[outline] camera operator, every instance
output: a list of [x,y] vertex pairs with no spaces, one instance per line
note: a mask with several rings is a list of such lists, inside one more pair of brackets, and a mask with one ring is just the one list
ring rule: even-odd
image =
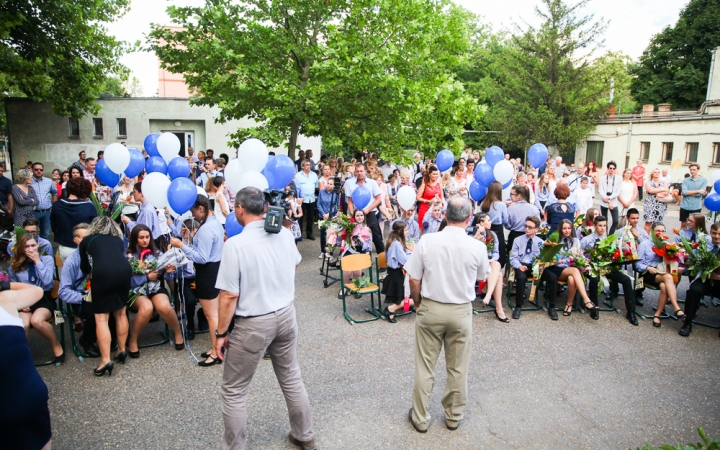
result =
[[384,243],[377,216],[379,212],[377,208],[381,201],[381,191],[376,181],[368,178],[365,164],[357,163],[355,166],[355,178],[345,181],[345,193],[348,204],[348,215],[353,217],[355,209],[352,199],[352,192],[359,186],[365,186],[370,190],[372,198],[369,204],[363,210],[366,218],[366,222],[372,233],[372,239],[375,246],[375,249],[378,254],[384,252]]
[[[225,428],[223,449],[245,448],[247,414],[246,405],[249,385],[266,348],[270,354],[274,370],[288,405],[291,430],[288,440],[304,449],[315,449],[309,401],[297,359],[298,329],[293,301],[294,293],[295,269],[302,259],[296,248],[291,232],[284,227],[277,234],[265,232],[263,214],[266,205],[263,192],[253,187],[247,187],[236,193],[235,214],[239,223],[244,226],[243,232],[226,241],[216,285],[220,293],[216,350],[225,363],[221,393]],[[228,338],[228,330],[234,315],[235,331]],[[228,348],[223,357],[222,347]]]

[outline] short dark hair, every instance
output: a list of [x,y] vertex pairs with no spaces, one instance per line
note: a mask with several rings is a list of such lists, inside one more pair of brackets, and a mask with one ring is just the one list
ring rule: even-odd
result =
[[87,199],[92,191],[92,186],[91,182],[87,180],[83,177],[78,177],[68,180],[66,185],[66,189],[69,194],[77,196],[80,199]]
[[39,226],[39,220],[35,218],[27,218],[23,223],[23,228],[27,226]]
[[225,153],[221,153],[220,156],[220,158],[223,158],[227,163],[230,159],[229,156]]
[[209,154],[210,153],[214,154],[214,150],[212,149],[207,149],[205,153],[205,154]]
[[81,154],[86,153],[86,151],[82,150],[84,151],[80,151],[78,154],[78,156],[83,155]]
[[638,214],[639,216],[639,211],[635,208],[630,208],[627,210],[626,217],[628,218],[633,214]]
[[606,164],[606,168],[610,168],[611,165],[615,167],[616,169],[617,167],[617,165],[615,161],[612,160],[610,161]]
[[100,150],[101,151],[98,151],[97,156],[99,159],[99,157],[104,155],[104,150]]
[[713,231],[717,231],[720,230],[720,222],[716,222],[712,224],[710,228],[712,232]]
[[525,220],[526,222],[529,221],[534,223],[536,227],[540,227],[541,223],[540,219],[536,216],[527,216]]
[[260,215],[264,213],[265,201],[263,192],[259,189],[254,187],[246,187],[238,191],[235,200],[235,206],[241,206],[251,214],[256,215]]
[[653,222],[651,226],[651,230],[653,230],[653,231],[659,226],[665,227],[665,224],[663,222],[657,221],[655,222]]
[[142,193],[142,181],[139,181],[134,184],[133,189],[135,192]]
[[204,160],[205,162],[210,161],[212,161],[214,164],[214,158],[211,156],[206,156]]
[[95,158],[91,157],[87,158],[86,157],[86,162],[90,162],[95,161]]
[[603,222],[607,223],[607,219],[605,216],[599,215],[595,217],[594,222],[596,224],[599,222]]

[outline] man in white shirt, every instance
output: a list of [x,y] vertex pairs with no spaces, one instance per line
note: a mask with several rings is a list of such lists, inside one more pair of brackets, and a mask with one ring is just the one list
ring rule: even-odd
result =
[[672,179],[670,175],[669,174],[667,169],[663,169],[661,173],[661,175],[660,180],[666,182],[669,188],[670,186],[671,188],[672,180]]
[[573,193],[579,186],[580,188],[581,181],[585,174],[585,168],[584,163],[580,162],[577,166],[577,170],[571,173],[567,179],[568,185]]
[[371,229],[373,242],[377,253],[382,253],[384,250],[384,244],[382,235],[377,218],[378,210],[377,208],[380,203],[381,193],[380,189],[376,181],[367,177],[367,170],[365,164],[358,162],[355,166],[355,178],[346,181],[344,186],[348,207],[348,214],[351,218],[354,214],[355,208],[352,198],[352,194],[357,187],[364,186],[370,190],[371,195],[371,199],[369,204],[362,209],[365,215],[367,226]]
[[613,160],[606,164],[607,170],[607,175],[601,176],[600,181],[599,191],[601,210],[601,214],[607,218],[609,210],[612,217],[612,225],[609,231],[609,235],[614,234],[617,228],[618,218],[618,199],[622,185],[622,177],[616,173],[617,164]]
[[563,176],[567,171],[566,165],[562,162],[562,157],[558,155],[555,159],[555,175],[558,179],[563,177]]

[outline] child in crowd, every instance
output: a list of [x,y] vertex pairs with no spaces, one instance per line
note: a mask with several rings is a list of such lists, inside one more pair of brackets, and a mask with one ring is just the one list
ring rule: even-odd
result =
[[406,262],[410,252],[406,244],[406,236],[408,231],[404,222],[400,221],[393,222],[392,230],[388,237],[386,244],[386,254],[388,270],[387,276],[383,282],[382,293],[385,294],[385,303],[391,304],[384,308],[384,314],[389,323],[396,323],[395,313],[398,309],[403,308],[403,303],[408,301],[409,305],[414,305],[409,296],[409,289],[406,289],[407,280],[402,268]]
[[423,224],[424,234],[432,233],[437,232],[441,222],[442,222],[442,209],[440,204],[434,204],[432,207],[431,214],[424,217]]
[[593,193],[589,186],[589,180],[587,177],[583,177],[581,180],[579,189],[575,189],[575,195],[577,207],[576,214],[584,214],[592,207],[593,203]]
[[415,206],[413,206],[407,210],[400,209],[401,214],[400,218],[396,219],[394,223],[399,221],[404,222],[407,228],[407,238],[416,241],[420,239],[420,228],[417,222],[414,218],[415,210]]
[[586,212],[583,220],[580,226],[576,230],[576,235],[578,239],[582,239],[582,238],[594,233],[594,226],[593,226],[595,218],[600,214],[599,210],[595,208],[589,208]]
[[287,215],[287,221],[289,221],[289,228],[293,235],[296,243],[302,240],[302,233],[297,219],[303,216],[301,205],[301,202],[298,202],[295,196],[295,191],[291,189],[284,194],[283,199],[291,205]]

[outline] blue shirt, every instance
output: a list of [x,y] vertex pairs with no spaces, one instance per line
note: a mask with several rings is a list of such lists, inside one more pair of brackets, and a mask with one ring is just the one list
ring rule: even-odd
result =
[[333,194],[324,189],[319,192],[317,203],[317,208],[321,220],[325,214],[330,214],[331,206],[335,206],[332,208],[334,215],[339,211],[340,194],[335,195],[335,200],[334,205],[331,205],[331,202]]
[[527,235],[524,234],[517,237],[514,241],[510,256],[510,261],[513,268],[517,269],[523,265],[529,266],[529,265],[540,252],[541,247],[543,244],[543,240],[536,236],[532,240],[531,247],[529,253],[527,250],[527,246],[529,239]]
[[580,245],[581,249],[584,251],[591,248],[594,248],[599,240],[606,239],[607,235],[598,236],[596,232],[583,238]]
[[386,259],[388,268],[396,269],[400,268],[406,264],[410,251],[406,249],[403,249],[402,245],[398,240],[394,240],[386,251]]
[[442,222],[442,218],[436,219],[432,218],[431,214],[425,214],[425,220],[423,220],[423,224],[424,234],[433,233],[438,231],[439,227]]
[[60,299],[67,303],[76,304],[81,304],[84,292],[83,287],[83,283],[86,278],[80,267],[80,256],[79,251],[77,249],[66,258],[61,272],[58,295]]
[[307,176],[302,170],[296,174],[295,179],[295,184],[302,192],[304,200],[304,203],[312,203],[316,201],[315,190],[318,186],[318,177],[312,170]]
[[15,273],[10,265],[8,265],[8,274],[11,280],[11,281],[39,286],[45,291],[49,291],[53,289],[54,285],[53,274],[54,276],[54,261],[52,256],[41,256],[41,261],[37,264],[31,262],[35,267],[36,277],[34,281],[29,280],[29,273],[28,269]]
[[649,267],[655,267],[663,260],[659,255],[655,254],[652,250],[654,246],[652,240],[645,240],[638,246],[638,254],[639,260],[635,264],[635,269],[639,272],[646,272]]
[[393,221],[391,225],[392,230],[392,224],[398,221],[401,221],[405,223],[407,228],[408,232],[406,239],[412,239],[416,240],[416,241],[420,239],[420,229],[418,223],[413,219],[409,219],[399,218]]
[[508,207],[508,220],[506,226],[510,231],[525,232],[525,225],[527,217],[531,216],[540,217],[539,209],[536,206],[524,201],[520,201],[513,204]]
[[[693,232],[691,228],[684,228],[679,230],[679,234],[675,238],[676,244],[681,242],[680,236],[684,237],[687,240],[691,243],[698,242],[699,240],[699,233]],[[704,234],[705,238],[708,244],[712,246],[712,239],[710,235]]]
[[163,234],[161,230],[158,217],[155,208],[148,202],[144,202],[140,208],[137,220],[129,222],[126,226],[128,232],[131,232],[134,227],[138,224],[142,224],[147,226],[151,230],[152,238],[156,239]]
[[503,201],[497,201],[492,204],[487,212],[493,225],[502,225],[507,226],[508,216],[508,210],[507,206]]
[[687,192],[695,190],[705,190],[709,181],[703,177],[699,175],[697,180],[693,180],[691,176],[683,179],[682,186],[682,197],[680,208],[690,211],[698,211],[702,209],[702,201],[703,197],[702,194],[696,194],[689,196]]
[[[580,249],[580,239],[574,238],[561,238],[559,244],[564,246],[564,250]],[[558,255],[560,263],[556,265],[559,267],[564,268],[568,267],[569,263],[569,257]]]
[[[207,172],[203,172],[197,180],[197,183],[201,188],[205,188],[209,177]],[[215,177],[219,172],[216,170],[214,170],[209,173],[210,176]]]
[[32,176],[32,182],[31,184],[36,193],[39,202],[35,210],[44,210],[52,208],[52,196],[57,196],[58,192],[54,182],[50,178],[43,177],[39,180]]
[[182,249],[189,259],[198,264],[205,264],[209,262],[217,262],[221,260],[223,251],[224,235],[224,230],[222,226],[214,215],[208,217],[204,224],[198,230],[194,236],[192,244],[185,244]]

